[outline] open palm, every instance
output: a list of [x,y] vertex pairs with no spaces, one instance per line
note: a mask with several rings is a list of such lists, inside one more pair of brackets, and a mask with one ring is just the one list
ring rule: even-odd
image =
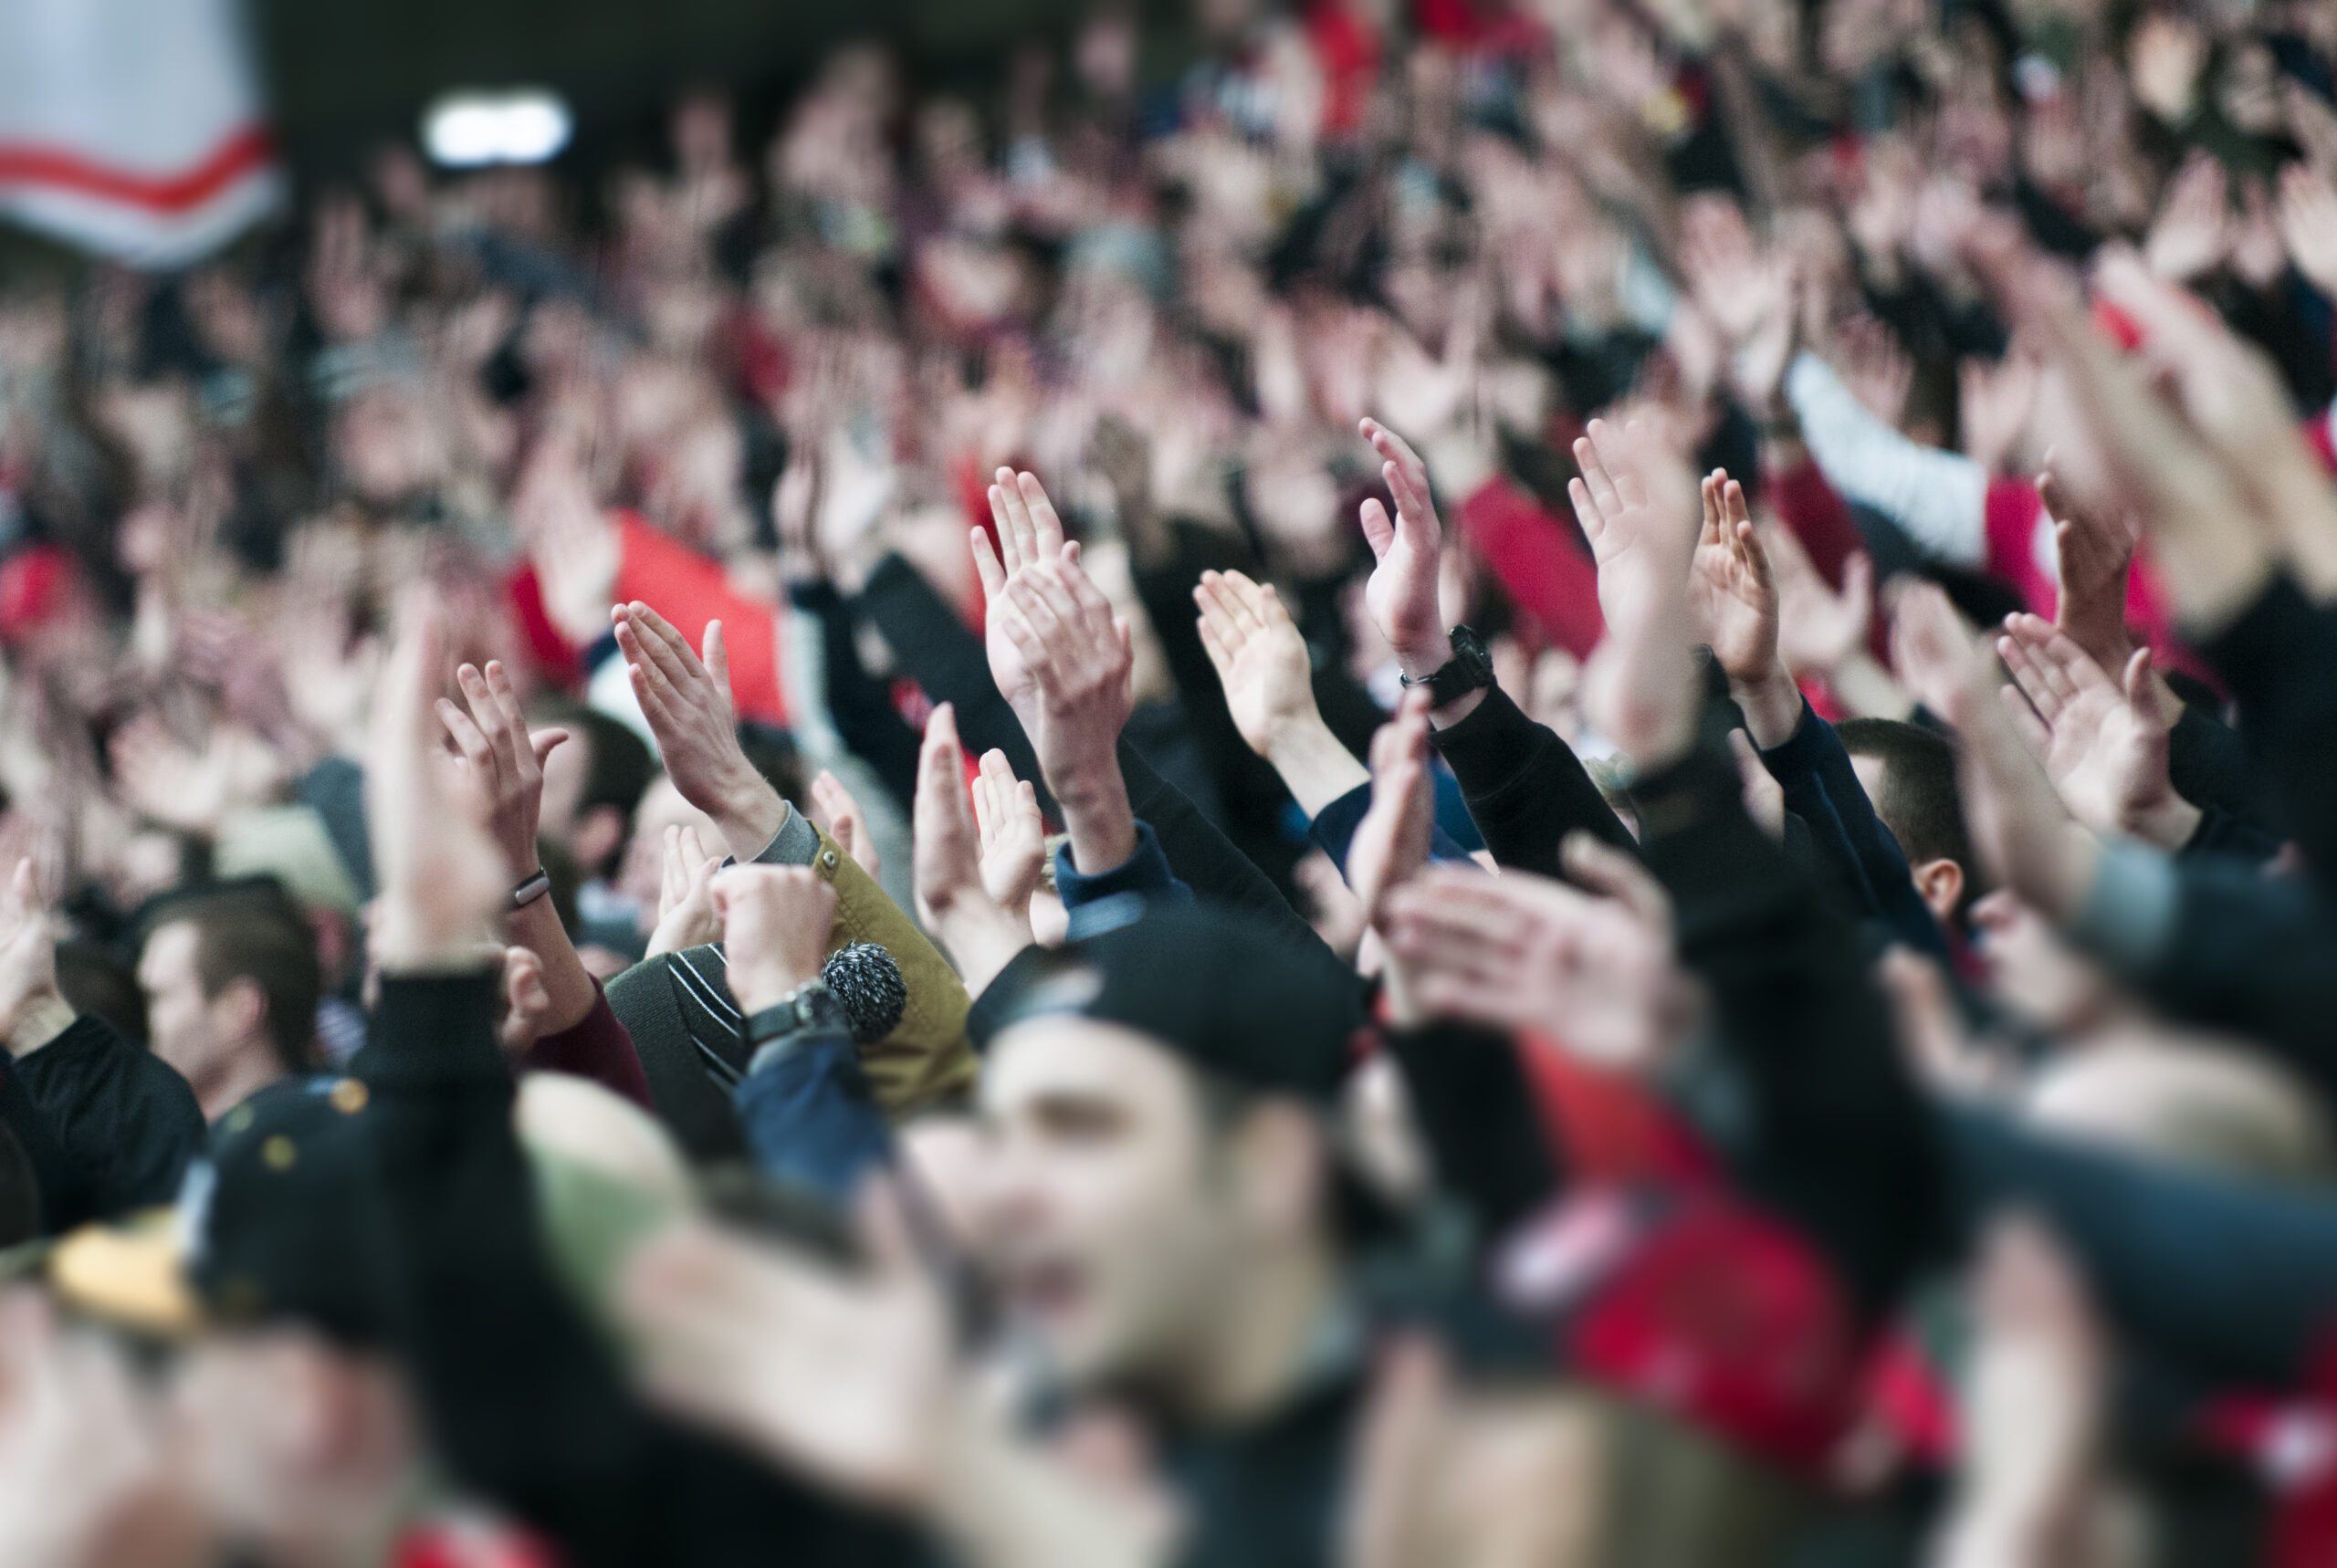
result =
[[1077,545],[1066,543],[1062,522],[1036,476],[1001,467],[987,493],[997,539],[977,528],[970,535],[974,559],[990,612],[986,616],[985,650],[995,685],[1029,730],[1036,718],[1037,685],[1026,657],[998,612],[1008,589],[1042,560],[1075,558]]

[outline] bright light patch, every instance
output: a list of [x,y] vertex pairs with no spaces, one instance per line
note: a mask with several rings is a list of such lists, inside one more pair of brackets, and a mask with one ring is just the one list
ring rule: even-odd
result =
[[567,145],[572,131],[572,119],[565,102],[549,90],[530,89],[493,92],[465,90],[445,94],[429,106],[423,118],[422,141],[430,158],[440,166],[459,168],[540,163],[557,155]]

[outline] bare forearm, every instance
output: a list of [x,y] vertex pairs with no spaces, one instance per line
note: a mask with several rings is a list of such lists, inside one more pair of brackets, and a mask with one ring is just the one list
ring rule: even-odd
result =
[[1788,742],[1799,723],[1804,704],[1801,693],[1780,662],[1753,680],[1731,682],[1731,691],[1746,720],[1747,731],[1756,747],[1766,752]]
[[1135,854],[1137,843],[1134,812],[1116,757],[1107,752],[1102,760],[1067,771],[1060,779],[1051,769],[1048,781],[1056,797],[1070,843],[1073,864],[1083,875],[1097,875],[1125,863]]
[[1860,716],[1907,720],[1914,711],[1914,700],[1895,677],[1869,653],[1859,651],[1846,659],[1827,677],[1835,695],[1849,711]]
[[[1368,770],[1315,714],[1278,731],[1266,757],[1301,809],[1312,819],[1333,801],[1369,780]],[[1481,698],[1482,693],[1472,693],[1471,699]]]
[[791,807],[767,781],[749,770],[707,794],[706,800],[692,800],[713,821],[731,856],[741,863],[751,862],[763,852],[785,824]]
[[1017,954],[1032,944],[1033,936],[1026,916],[980,903],[967,908],[934,913],[931,922],[932,934],[945,949],[969,994],[978,997]]
[[543,1027],[544,1033],[558,1033],[575,1027],[592,1010],[598,993],[549,896],[537,898],[512,915],[508,934],[512,943],[534,952],[541,967],[542,980],[550,1003]]
[[19,1059],[30,1055],[58,1038],[75,1021],[77,1016],[71,1006],[54,991],[31,998],[19,1009],[6,1034],[5,1044],[10,1057]]

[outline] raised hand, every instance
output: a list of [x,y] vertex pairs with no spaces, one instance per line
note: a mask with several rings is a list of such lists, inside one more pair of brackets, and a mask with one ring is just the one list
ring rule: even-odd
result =
[[823,768],[810,785],[816,822],[874,880],[881,875],[881,854],[857,800],[832,772]]
[[1362,528],[1376,563],[1366,587],[1366,603],[1374,624],[1393,650],[1405,674],[1418,679],[1431,674],[1451,658],[1451,648],[1439,596],[1439,565],[1442,531],[1430,495],[1425,465],[1410,445],[1386,427],[1368,418],[1360,422],[1360,433],[1381,459],[1381,475],[1398,507],[1393,521],[1377,497],[1363,501],[1360,511]]
[[[1195,591],[1202,644],[1221,679],[1235,726],[1254,752],[1271,762],[1302,809],[1312,815],[1367,779],[1368,772],[1324,722],[1312,689],[1311,660],[1304,640],[1272,585],[1260,586],[1240,572],[1205,572]],[[1451,705],[1450,718],[1456,720],[1475,705],[1475,695]]]
[[2115,682],[2069,638],[2035,615],[2009,616],[1997,649],[2028,706],[2012,709],[2072,817],[2099,834],[2126,833],[2170,851],[2181,849],[2197,829],[2201,812],[2175,792],[2169,775],[2169,728],[2158,710],[2148,649],[2133,653]]
[[1200,640],[1222,684],[1233,724],[1254,753],[1270,758],[1278,736],[1297,726],[1320,720],[1312,685],[1312,664],[1305,641],[1272,585],[1261,586],[1239,571],[1206,571],[1194,591]]
[[[2187,297],[2150,277],[2130,255],[2112,255],[2099,269],[2102,292],[2144,327],[2151,340],[2142,355],[2122,359],[2096,329],[2069,278],[2034,252],[2008,219],[1977,221],[1961,241],[1965,255],[2007,318],[2047,347],[2070,393],[2071,427],[2059,441],[2055,473],[2076,506],[2108,517],[2133,514],[2151,530],[2177,612],[2195,631],[2218,628],[2257,597],[2272,570],[2272,542],[2259,532],[2256,516],[2268,501],[2255,477],[2238,474],[2216,449],[2218,439],[2249,441],[2246,433],[2211,438],[2206,416],[2187,412],[2189,404],[2209,410],[2220,428],[2235,423],[2222,408],[2237,401],[2262,419],[2261,388],[2245,386],[2260,368]],[[2294,440],[2275,386],[2270,435]],[[2186,408],[2179,411],[2151,382],[2154,371],[2167,379]],[[2301,514],[2310,523],[2328,503],[2325,494]],[[2204,374],[2208,383],[2185,391],[2185,382]]]
[[1798,722],[1803,702],[1779,653],[1780,601],[1767,555],[1751,520],[1742,486],[1721,469],[1702,480],[1703,526],[1692,553],[1689,591],[1704,635],[1726,675],[1758,744],[1766,748],[1785,743]]
[[733,857],[749,862],[766,849],[785,821],[789,807],[749,763],[739,740],[724,637],[720,621],[707,623],[702,658],[662,615],[637,600],[611,611],[618,647],[628,664],[633,689],[654,734],[664,767],[682,797],[713,820]]
[[1582,476],[1569,482],[1569,496],[1598,564],[1598,595],[1609,631],[1584,674],[1585,716],[1642,771],[1658,768],[1683,755],[1692,743],[1698,700],[1686,580],[1696,538],[1691,521],[1696,503],[1693,482],[1668,432],[1639,420],[1620,429],[1596,418],[1574,448]]
[[1740,217],[1684,229],[1680,258],[1697,305],[1730,346],[1730,379],[1740,402],[1757,417],[1767,414],[1778,402],[1783,380],[1796,345],[1796,272],[1790,258],[1781,252],[1762,254]]
[[1001,467],[987,493],[997,538],[976,528],[970,534],[973,557],[988,605],[994,611],[986,622],[986,648],[994,685],[1030,730],[1034,727],[1036,684],[1021,647],[1006,632],[993,612],[1011,585],[1042,561],[1076,560],[1077,545],[1065,543],[1064,527],[1036,476]]
[[622,545],[616,526],[597,504],[571,438],[557,434],[544,439],[530,456],[512,496],[513,525],[534,564],[547,615],[572,643],[587,644],[596,633],[621,567]]
[[12,1056],[21,1057],[47,1043],[72,1021],[74,1014],[58,993],[55,967],[55,937],[49,911],[40,894],[32,860],[26,857],[12,866],[0,888],[0,1038]]
[[979,994],[1014,955],[1032,942],[1027,889],[1019,904],[994,897],[986,885],[978,831],[969,810],[962,773],[962,755],[951,704],[938,704],[928,721],[920,755],[913,812],[913,884],[919,917],[949,954],[969,992]]
[[921,1511],[935,1507],[959,1394],[945,1301],[920,1262],[894,1193],[877,1186],[863,1200],[860,1228],[865,1264],[854,1271],[697,1224],[673,1228],[643,1245],[628,1261],[618,1310],[640,1344],[651,1396],[678,1416],[733,1436],[777,1463],[860,1502]]
[[2099,841],[2073,821],[2016,727],[2007,698],[2017,703],[2018,695],[1998,685],[1991,664],[1941,591],[1927,582],[1901,593],[1894,623],[1894,647],[1907,685],[1955,727],[1962,739],[1960,768],[1967,827],[1991,880],[2020,894],[2033,906],[2057,920],[2074,915],[2091,886],[2100,854]]
[[1973,1440],[1970,1463],[1944,1536],[1944,1568],[2025,1568],[2083,1557],[2106,1398],[2109,1356],[2075,1264],[2054,1239],[2029,1218],[2015,1216],[1996,1224],[1976,1263],[1977,1330],[1965,1385],[1963,1416]]
[[489,823],[505,862],[524,875],[538,863],[537,831],[540,813],[544,760],[570,737],[564,728],[553,727],[531,734],[527,728],[517,694],[501,662],[489,660],[484,670],[466,663],[457,667],[456,679],[467,708],[441,696],[435,705],[436,713],[488,806]]
[[809,866],[736,865],[718,872],[710,884],[714,909],[721,916],[728,986],[741,1010],[749,1016],[779,1002],[789,992],[822,977],[836,907],[835,889]]
[[379,894],[372,931],[373,953],[384,971],[475,964],[480,938],[496,929],[519,872],[489,829],[485,781],[477,769],[459,769],[444,756],[444,724],[433,707],[444,667],[444,628],[441,612],[416,590],[400,608],[398,637],[383,671],[364,770],[366,816]]
[[2078,507],[2052,472],[2038,475],[2038,491],[2047,514],[2052,519],[2059,568],[2059,589],[2054,624],[2103,671],[2122,670],[2134,649],[2126,620],[2126,604],[2134,543],[2132,530],[2096,508]]
[[2160,209],[2153,220],[2144,241],[2143,257],[2153,272],[2171,282],[2182,285],[2213,270],[2224,262],[2229,247],[2228,191],[2222,165],[2211,153],[2195,151],[2168,183]]
[[723,925],[713,901],[712,882],[722,867],[722,856],[710,852],[693,825],[669,824],[665,831],[662,874],[656,921],[647,943],[645,957],[720,941]]
[[1369,807],[1351,840],[1347,867],[1348,883],[1372,925],[1379,927],[1389,915],[1390,894],[1427,865],[1432,834],[1432,790],[1428,758],[1427,692],[1417,688],[1407,692],[1395,716],[1375,734],[1371,747],[1371,795]]
[[1959,427],[1965,454],[1992,475],[2002,471],[2032,421],[2039,373],[2035,361],[2017,350],[1993,363],[1975,356],[1964,359],[1957,365]]
[[2306,164],[2291,164],[2281,171],[2277,214],[2279,234],[2291,263],[2325,296],[2337,296],[2337,187]]
[[2140,325],[2145,334],[2138,352],[2154,378],[2172,389],[2176,405],[2226,468],[2227,481],[2254,500],[2252,511],[2224,520],[2226,533],[2237,537],[2250,521],[2269,521],[2306,587],[2323,597],[2337,593],[2337,503],[2321,464],[2298,429],[2279,371],[2265,351],[2236,336],[2198,298],[2153,277],[2130,253],[2112,249],[2097,267],[2097,289]]
[[1771,566],[1778,603],[1778,652],[1788,670],[1797,675],[1835,675],[1850,661],[1864,654],[1869,646],[1874,614],[1874,580],[1871,557],[1855,551],[1844,559],[1840,589],[1829,585],[1797,538],[1788,528],[1774,526],[1762,533],[1761,542]]
[[1566,848],[1570,875],[1587,874],[1615,895],[1598,897],[1563,883],[1513,870],[1493,877],[1470,868],[1434,865],[1392,894],[1387,938],[1392,954],[1404,965],[1419,1009],[1499,1030],[1533,1032],[1600,1064],[1640,1072],[1671,1058],[1692,1019],[1694,989],[1674,956],[1669,901],[1646,872],[1620,852],[1579,837]]
[[1036,693],[1032,735],[1046,781],[1063,810],[1074,862],[1085,873],[1095,874],[1126,862],[1137,848],[1134,822],[1116,755],[1117,740],[1133,707],[1130,631],[1072,554],[1025,570],[1011,582],[992,610],[993,624],[1014,647]]
[[1042,879],[1044,861],[1044,824],[1032,783],[1017,779],[1004,752],[994,748],[982,755],[970,791],[980,843],[980,872],[983,889],[996,904],[1007,911],[1025,911]]

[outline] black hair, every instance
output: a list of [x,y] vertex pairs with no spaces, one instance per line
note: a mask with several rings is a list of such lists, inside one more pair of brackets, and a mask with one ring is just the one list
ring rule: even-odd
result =
[[605,808],[616,810],[624,828],[603,865],[576,867],[581,876],[599,875],[620,861],[638,807],[658,772],[658,765],[647,744],[624,722],[588,706],[565,698],[537,704],[529,716],[534,724],[563,726],[585,750],[585,775],[577,807],[580,813]]
[[1941,734],[1912,723],[1881,718],[1853,718],[1836,727],[1839,737],[1849,754],[1873,758],[1884,765],[1883,780],[1873,808],[1912,862],[1951,859],[1965,870],[1964,892],[1957,909],[1958,918],[1983,890],[1961,800],[1955,747]]

